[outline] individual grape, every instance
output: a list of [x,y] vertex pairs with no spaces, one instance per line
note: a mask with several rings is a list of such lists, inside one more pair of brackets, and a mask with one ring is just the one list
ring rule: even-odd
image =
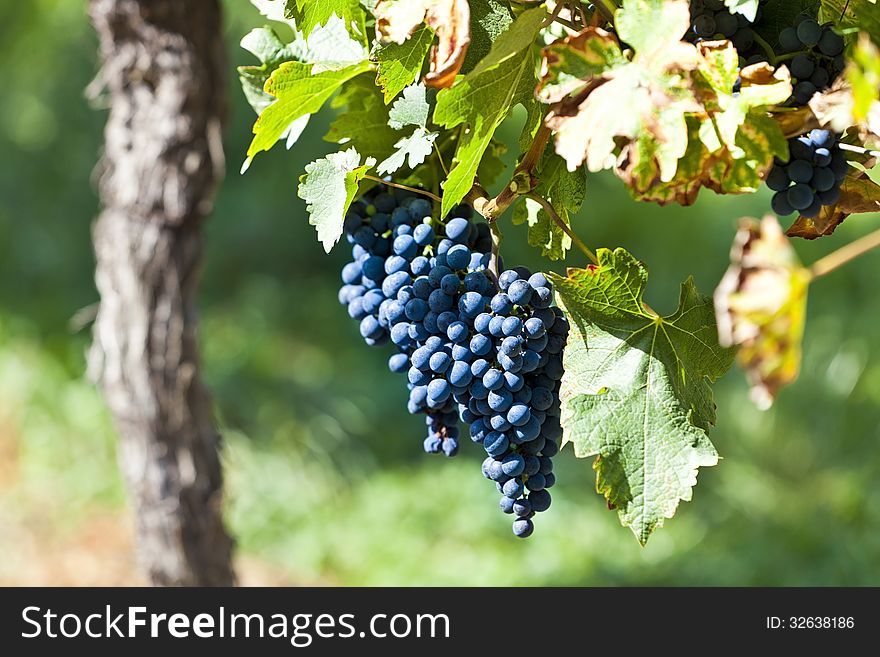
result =
[[790,73],[796,78],[803,80],[809,78],[813,73],[816,67],[812,59],[806,55],[800,54],[793,58],[789,65]]
[[802,46],[795,27],[786,27],[779,33],[778,40],[783,51],[789,52],[797,50]]
[[796,183],[805,183],[809,182],[813,175],[813,167],[808,161],[799,159],[793,161],[786,167],[785,171],[789,179]]
[[715,33],[716,27],[716,23],[714,17],[704,14],[695,18],[693,22],[693,32],[699,37],[710,37]]
[[815,195],[813,190],[807,185],[802,183],[798,183],[790,188],[787,192],[787,200],[792,207],[797,210],[802,210],[809,207],[813,202]]
[[790,185],[791,181],[785,168],[778,166],[774,166],[769,173],[765,182],[770,189],[777,192],[787,189]]
[[534,525],[531,519],[525,518],[519,518],[513,522],[513,532],[517,537],[526,538],[532,534],[534,530]]
[[722,34],[724,37],[729,38],[733,37],[736,33],[739,27],[736,17],[729,13],[721,12],[715,16],[715,31]]
[[818,89],[824,89],[829,85],[830,75],[825,68],[816,67],[808,80]]
[[834,57],[842,53],[844,46],[844,41],[842,37],[829,28],[824,30],[818,42],[818,46],[821,53],[830,57]]
[[817,195],[822,205],[826,206],[836,204],[840,198],[841,192],[840,186],[836,186],[829,190],[821,192]]
[[797,104],[802,105],[806,105],[817,91],[816,86],[808,80],[805,80],[797,83],[794,87],[792,97]]
[[771,198],[771,209],[777,214],[781,216],[787,216],[794,212],[793,206],[789,203],[786,191],[779,191]]
[[798,38],[801,43],[807,46],[815,46],[819,41],[822,35],[822,28],[816,20],[811,18],[806,18],[799,23],[796,29]]

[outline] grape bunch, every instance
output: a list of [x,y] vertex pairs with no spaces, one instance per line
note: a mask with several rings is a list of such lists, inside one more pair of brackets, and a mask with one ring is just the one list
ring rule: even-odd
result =
[[818,215],[822,207],[836,203],[840,196],[840,188],[848,169],[847,161],[841,149],[837,147],[838,135],[828,130],[815,129],[806,135],[789,140],[789,162],[776,161],[766,180],[767,186],[775,192],[771,202],[772,209],[779,215],[787,215],[797,211],[804,217],[814,217]]
[[779,34],[778,41],[783,52],[794,56],[787,60],[786,64],[795,82],[791,101],[797,105],[806,105],[815,93],[829,87],[843,70],[845,62],[843,54],[844,46],[844,39],[834,31],[831,24],[820,25],[812,16],[801,14],[795,18],[793,25],[782,30]]
[[[467,388],[457,393],[461,419],[469,424],[472,441],[482,444],[487,454],[482,467],[483,475],[493,481],[502,495],[500,506],[503,513],[514,514],[513,533],[520,537],[528,537],[533,531],[532,516],[550,507],[551,497],[548,490],[555,482],[552,459],[558,451],[558,440],[561,436],[559,388],[563,372],[562,354],[570,326],[558,307],[550,307],[553,287],[542,273],[532,274],[523,267],[502,272],[498,281],[500,289],[491,299],[488,310],[476,316],[468,348],[475,357],[470,361],[470,382]],[[480,353],[482,344],[490,344],[489,357],[474,353],[474,345]]]
[[[751,49],[755,41],[751,22],[741,14],[733,14],[729,12],[723,0],[692,0],[690,4],[691,16],[691,28],[689,34],[690,40],[696,42],[709,39],[730,39],[739,53],[743,54]],[[760,17],[760,7],[756,16],[756,22]]]
[[360,324],[360,333],[369,345],[392,343],[397,349],[388,360],[391,371],[406,374],[409,393],[408,412],[425,415],[428,433],[423,443],[426,452],[454,456],[459,450],[459,419],[469,425],[472,440],[482,445],[488,454],[482,473],[494,481],[502,495],[501,510],[515,515],[513,534],[525,538],[533,532],[532,516],[550,507],[549,489],[555,482],[551,459],[558,451],[559,425],[559,382],[562,377],[562,353],[569,325],[559,309],[551,307],[552,289],[545,276],[519,268],[503,272],[496,280],[490,272],[492,242],[488,225],[472,222],[469,206],[456,207],[445,224],[431,219],[431,204],[406,192],[378,189],[352,204],[343,228],[352,247],[352,261],[344,266],[339,300]]

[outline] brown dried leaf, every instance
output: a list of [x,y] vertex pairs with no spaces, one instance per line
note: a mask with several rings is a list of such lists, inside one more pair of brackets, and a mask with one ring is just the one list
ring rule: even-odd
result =
[[824,207],[817,217],[811,218],[800,216],[788,230],[786,234],[791,237],[798,237],[810,240],[829,235],[850,215],[869,212],[880,212],[880,187],[861,171],[847,177],[841,185],[841,196],[836,205]]
[[731,251],[731,264],[714,294],[716,318],[721,346],[738,346],[737,362],[744,369],[751,388],[751,398],[761,409],[769,408],[781,388],[795,380],[799,373],[807,296],[811,275],[801,264],[775,218],[768,215],[759,222],[753,219],[743,219]]
[[467,0],[438,0],[428,9],[426,20],[428,24],[437,34],[439,43],[431,49],[430,70],[424,79],[425,85],[436,88],[448,88],[452,85],[464,61],[470,41],[470,10]]
[[376,28],[380,40],[403,44],[423,22],[433,29],[438,39],[438,44],[432,48],[429,73],[423,78],[426,85],[438,88],[451,87],[464,61],[470,41],[470,9],[467,0],[380,0],[375,6]]
[[392,42],[402,45],[425,20],[426,11],[434,0],[380,0],[376,4],[374,12],[376,20],[376,29],[378,38],[384,42]]

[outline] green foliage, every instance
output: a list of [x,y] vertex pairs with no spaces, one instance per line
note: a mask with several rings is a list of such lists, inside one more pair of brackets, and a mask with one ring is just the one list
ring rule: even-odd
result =
[[429,49],[434,37],[433,31],[427,26],[423,25],[406,41],[402,45],[394,42],[384,43],[379,43],[374,50],[374,56],[377,61],[378,69],[377,83],[384,93],[385,102],[389,103],[406,87],[413,84],[419,76]]
[[761,0],[725,0],[725,4],[732,14],[741,14],[750,21],[754,21],[760,4],[761,4]]
[[382,95],[369,72],[358,76],[345,85],[331,103],[332,108],[339,110],[324,139],[334,143],[351,145],[360,153],[365,153],[379,160],[390,156],[395,150],[394,144],[399,138],[397,132],[389,124],[389,112],[383,101]]
[[439,93],[433,121],[449,129],[465,124],[466,128],[462,130],[455,160],[443,189],[442,215],[460,203],[472,187],[481,159],[489,144],[494,133],[516,105],[530,98],[535,87],[534,64],[531,54],[532,45],[546,13],[540,8],[524,12],[510,28],[498,38],[487,56],[455,86]]
[[248,167],[251,160],[260,152],[268,150],[272,147],[293,122],[302,117],[317,112],[323,105],[344,83],[369,69],[369,64],[365,62],[349,66],[337,71],[333,70],[313,73],[314,64],[304,64],[300,62],[288,62],[281,65],[271,76],[265,86],[265,92],[275,97],[277,101],[267,107],[258,118],[253,130],[255,136],[249,148],[244,169]]
[[322,0],[318,2],[307,0],[286,0],[285,15],[288,19],[293,19],[301,30],[307,34],[317,27],[324,25],[334,16],[342,18],[347,28],[362,40],[366,41],[365,16],[364,10],[359,0]]
[[506,4],[497,0],[470,0],[470,44],[461,71],[463,75],[474,69],[477,64],[487,56],[498,37],[510,28],[514,20],[513,14]]
[[375,165],[375,159],[367,158],[365,164],[361,166],[361,157],[354,147],[345,151],[328,155],[306,166],[306,172],[300,179],[298,194],[307,204],[309,215],[309,222],[316,227],[319,240],[323,245],[328,254],[342,235],[344,217],[357,192],[359,183],[370,168]]
[[[588,172],[612,169],[636,200],[691,206],[704,186],[721,195],[758,192],[774,161],[788,158],[788,137],[813,120],[847,134],[847,144],[871,146],[878,131],[878,88],[875,49],[866,36],[848,40],[847,86],[814,98],[809,107],[792,107],[792,79],[773,52],[779,32],[804,11],[875,38],[880,29],[875,1],[815,0],[726,0],[727,8],[752,20],[760,3],[759,43],[772,61],[748,66],[729,40],[686,42],[691,17],[688,0],[624,0],[609,23],[597,12],[588,26],[576,15],[553,16],[546,7],[485,0],[380,4],[350,1],[256,0],[264,16],[290,25],[294,37],[287,43],[269,28],[252,32],[242,43],[261,63],[240,69],[246,95],[259,114],[247,160],[286,136],[292,145],[313,115],[328,103],[337,113],[325,138],[347,149],[309,163],[298,190],[326,251],[338,241],[347,208],[370,167],[404,185],[442,194],[440,219],[466,198],[491,221],[503,222],[506,209],[513,208],[511,222],[527,226],[527,241],[542,257],[563,262],[574,244],[590,259],[594,254],[579,238],[576,217],[586,198]],[[641,306],[647,271],[625,252],[600,250],[598,268],[571,270],[566,278],[556,277],[560,299],[576,328],[566,352],[564,431],[579,457],[596,455],[597,487],[642,542],[691,495],[699,465],[714,465],[718,457],[707,433],[715,418],[710,384],[729,367],[732,352],[719,348],[713,308],[689,280],[682,287],[679,311],[661,318]],[[724,307],[747,318],[766,341],[725,340],[740,347],[743,368],[770,391],[774,381],[793,379],[791,332],[757,320],[736,303],[751,303],[755,294]],[[855,165],[842,185],[840,200],[811,220],[799,219],[788,233],[811,238],[830,234],[849,213],[880,210],[880,187]],[[601,205],[590,205],[590,237],[609,221]],[[507,155],[512,133],[519,129],[518,147]],[[802,304],[781,319],[803,318]],[[372,39],[373,23],[387,43]],[[868,156],[849,155],[850,160],[867,164]]]
[[822,0],[819,12],[820,19],[824,21],[830,21],[838,25],[841,29],[854,28],[863,32],[871,37],[880,46],[880,4],[875,0]]
[[732,353],[719,347],[711,299],[701,296],[691,278],[682,285],[678,311],[664,319],[646,311],[642,300],[648,277],[646,268],[621,248],[613,252],[603,249],[598,252],[598,267],[569,271],[567,277],[553,276],[559,299],[571,318],[572,332],[565,354],[565,372],[561,394],[564,443],[571,442],[579,459],[596,455],[597,489],[619,513],[622,523],[630,527],[643,545],[653,530],[674,514],[680,500],[690,501],[698,467],[716,465],[718,456],[707,435],[715,420],[715,405],[709,384],[724,374],[732,362]]
[[[571,217],[578,212],[586,194],[586,170],[581,166],[572,172],[568,171],[562,158],[548,149],[544,154],[536,170],[536,177],[540,181],[533,191],[550,202],[560,220],[567,225],[571,225]],[[563,260],[571,246],[571,239],[551,218],[539,203],[531,199],[526,199],[514,209],[513,223],[517,224],[528,223],[528,243],[541,249],[541,255],[553,260]]]
[[279,37],[275,30],[269,27],[252,29],[241,41],[241,47],[255,55],[261,62],[261,66],[240,66],[238,70],[244,93],[248,101],[255,111],[259,114],[274,101],[274,97],[264,91],[264,87],[270,76],[282,63],[295,60],[302,61],[306,54],[304,45],[300,40],[285,44]]

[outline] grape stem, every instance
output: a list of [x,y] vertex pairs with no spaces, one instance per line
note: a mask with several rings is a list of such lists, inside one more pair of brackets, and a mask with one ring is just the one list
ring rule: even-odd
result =
[[496,283],[500,273],[500,267],[499,263],[500,257],[500,247],[503,235],[497,222],[491,222],[489,224],[491,232],[492,248],[489,264],[489,271],[495,277]]
[[388,186],[408,191],[426,196],[436,202],[441,202],[442,200],[438,195],[426,190],[405,185],[384,180],[378,177],[367,174],[363,178]]
[[547,17],[542,24],[542,28],[546,27],[548,26],[559,18],[559,15],[564,6],[564,2],[557,2],[553,10]]
[[838,147],[840,150],[853,152],[855,153],[868,155],[872,157],[880,157],[880,151],[866,148],[860,146],[847,144],[843,143],[839,143]]
[[476,182],[466,198],[481,215],[491,224],[507,210],[517,197],[530,191],[534,183],[530,182],[528,189],[523,189],[518,182],[527,174],[531,182],[534,176],[534,171],[544,152],[551,135],[551,131],[542,121],[528,150],[516,168],[510,181],[496,197],[490,199],[487,192]]
[[592,3],[606,19],[610,23],[614,24],[614,15],[620,4],[615,0],[596,0]]
[[836,250],[817,261],[811,266],[810,273],[813,279],[823,276],[837,269],[843,265],[880,246],[880,230],[876,230],[863,237],[852,242]]
[[779,61],[774,51],[768,42],[761,37],[753,29],[753,36],[754,40],[762,49],[768,57],[770,59],[770,63],[774,65]]
[[778,64],[779,63],[794,59],[796,56],[803,54],[808,54],[808,51],[804,51],[802,50],[784,54],[777,57],[774,63]]
[[530,192],[524,197],[540,204],[545,212],[557,226],[561,230],[567,235],[578,248],[594,264],[598,264],[598,259],[594,252],[574,233],[569,225],[564,222],[553,207],[551,203],[536,193]]

